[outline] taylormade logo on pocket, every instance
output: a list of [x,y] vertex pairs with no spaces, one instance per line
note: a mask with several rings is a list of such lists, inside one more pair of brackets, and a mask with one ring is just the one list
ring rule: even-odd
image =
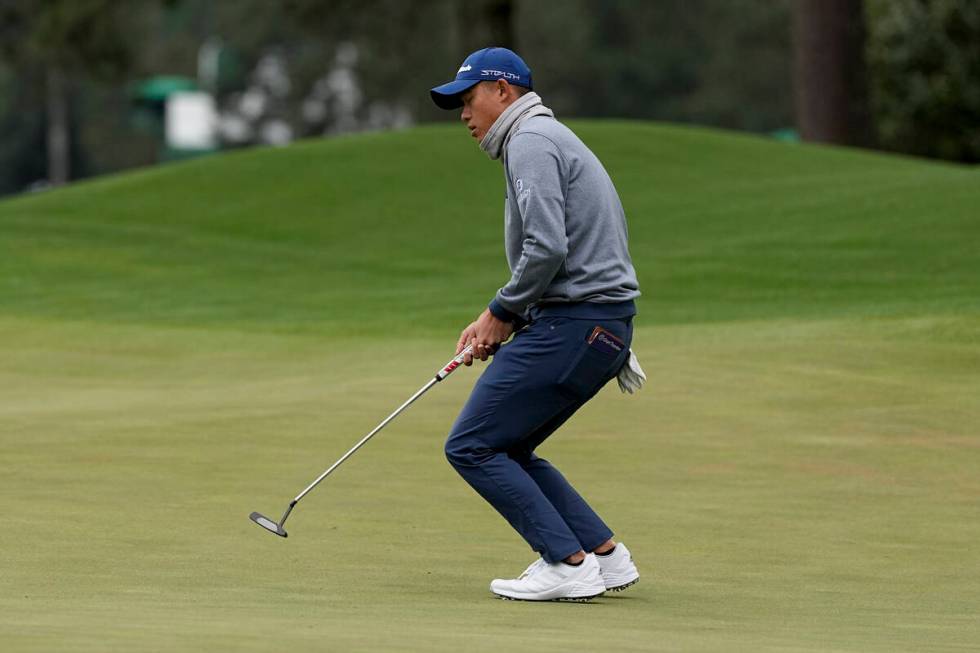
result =
[[617,337],[610,333],[600,326],[596,326],[590,335],[587,339],[588,344],[593,348],[604,353],[615,355],[619,354],[624,348],[624,343]]
[[599,334],[596,340],[607,346],[612,349],[618,352],[622,350],[622,345],[614,341],[610,338],[604,334]]

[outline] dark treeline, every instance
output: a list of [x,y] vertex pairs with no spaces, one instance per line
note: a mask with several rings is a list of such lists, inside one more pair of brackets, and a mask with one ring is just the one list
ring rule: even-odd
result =
[[183,77],[214,96],[221,119],[220,147],[286,142],[296,138],[448,119],[428,102],[427,86],[450,78],[466,53],[492,43],[516,48],[534,69],[536,88],[559,115],[677,121],[759,132],[799,133],[804,139],[887,149],[968,162],[980,161],[980,4],[971,0],[545,0],[240,0],[233,2],[198,0],[0,0],[0,194],[155,162],[162,157],[162,99],[150,97],[145,82],[159,76]]

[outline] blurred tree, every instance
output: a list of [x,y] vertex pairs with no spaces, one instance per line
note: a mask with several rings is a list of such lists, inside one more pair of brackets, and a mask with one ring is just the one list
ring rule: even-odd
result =
[[551,107],[562,115],[601,116],[692,122],[756,131],[770,131],[793,123],[790,45],[790,0],[662,0],[644,3],[627,0],[538,0],[517,3],[516,31],[522,54],[534,71],[535,84]]
[[973,0],[877,0],[870,3],[871,32],[868,50],[873,79],[873,98],[880,144],[889,149],[914,154],[975,163],[980,161],[980,2]]
[[490,46],[500,46],[514,50],[518,49],[514,28],[515,0],[471,0],[467,2],[459,2],[455,3],[457,44],[455,50],[460,60],[473,51]]
[[42,99],[26,78],[0,64],[0,131],[0,195],[18,191],[46,176],[45,142],[43,114],[35,110]]
[[464,4],[463,0],[416,0],[410,3],[399,0],[283,0],[282,13],[301,40],[290,47],[291,53],[304,55],[294,58],[298,87],[308,89],[327,72],[339,48],[352,43],[358,51],[356,70],[364,97],[364,110],[369,111],[374,103],[403,106],[414,118],[445,119],[445,114],[433,106],[427,92],[428,86],[451,78],[465,53],[461,54],[463,38],[457,33],[460,28],[458,8]]
[[862,0],[798,0],[794,5],[793,25],[795,65],[795,89],[797,126],[804,140],[863,146],[870,145],[872,141],[867,77],[864,53],[866,34]]
[[58,186],[71,178],[71,114],[72,78],[79,74],[107,77],[117,76],[127,66],[129,52],[125,36],[120,27],[124,22],[121,15],[127,5],[113,0],[5,0],[0,7],[0,54],[17,70],[43,80],[46,133],[47,182]]

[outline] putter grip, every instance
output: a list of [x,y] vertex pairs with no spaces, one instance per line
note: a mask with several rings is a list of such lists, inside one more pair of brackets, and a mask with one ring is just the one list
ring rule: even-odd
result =
[[435,381],[440,381],[444,379],[463,363],[464,358],[466,354],[472,351],[472,345],[470,345],[465,348],[440,370],[435,376]]

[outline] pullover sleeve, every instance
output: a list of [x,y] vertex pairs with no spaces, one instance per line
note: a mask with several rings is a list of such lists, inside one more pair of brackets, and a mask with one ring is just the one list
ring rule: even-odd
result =
[[558,147],[549,138],[532,132],[515,135],[508,146],[506,174],[510,175],[511,186],[516,194],[522,226],[522,247],[519,260],[512,270],[512,276],[508,283],[498,291],[489,308],[496,317],[512,321],[523,314],[528,306],[540,298],[564,263],[568,252],[568,243],[565,220],[565,199],[567,187],[568,166]]

